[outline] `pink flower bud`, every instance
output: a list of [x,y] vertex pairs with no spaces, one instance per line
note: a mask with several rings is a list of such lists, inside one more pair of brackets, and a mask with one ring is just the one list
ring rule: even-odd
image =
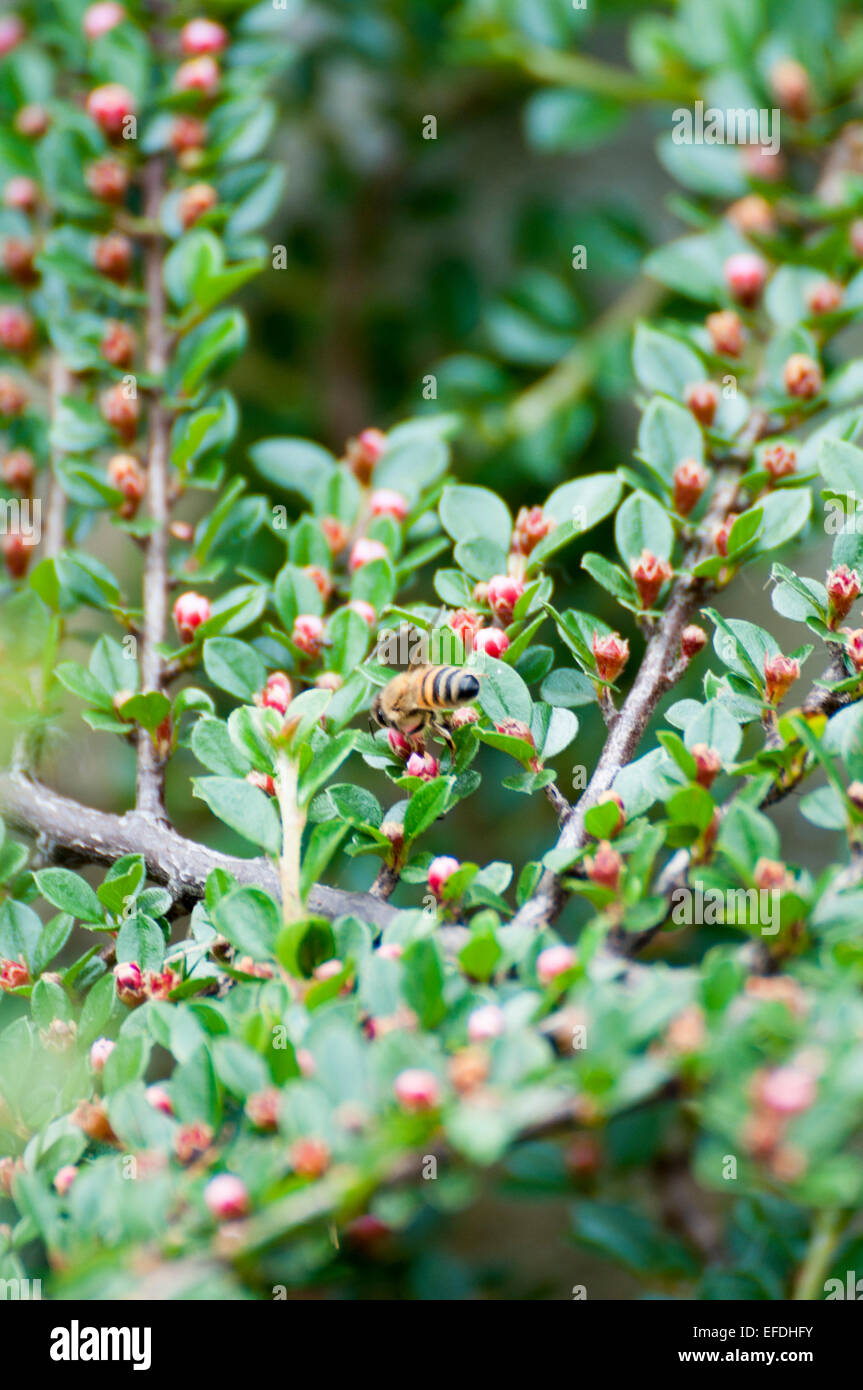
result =
[[689,623],[682,632],[680,644],[681,653],[691,662],[693,656],[697,656],[707,644],[707,633],[695,623]]
[[23,39],[25,35],[25,28],[23,22],[18,16],[13,14],[0,17],[0,57],[4,56],[13,50]]
[[115,1042],[105,1037],[99,1037],[92,1043],[89,1056],[90,1064],[93,1070],[98,1073],[102,1072],[107,1061],[116,1046]]
[[768,144],[744,145],[742,152],[742,159],[745,171],[749,178],[762,183],[778,182],[784,175],[786,167],[785,161],[780,152]]
[[100,399],[100,408],[103,418],[117,433],[124,442],[128,444],[134,440],[137,430],[140,414],[140,404],[137,397],[128,394],[124,383],[119,383],[103,392]]
[[493,628],[483,628],[476,632],[473,644],[475,650],[498,660],[509,647],[510,643],[508,636],[501,630]]
[[10,490],[26,495],[31,495],[35,478],[35,466],[32,453],[26,449],[14,449],[4,456],[0,465],[0,474],[4,483]]
[[245,1185],[239,1177],[228,1173],[222,1173],[209,1180],[204,1192],[204,1201],[212,1216],[219,1221],[237,1219],[246,1215],[250,1207],[249,1196]]
[[138,964],[134,961],[118,963],[114,968],[115,984],[118,996],[123,1003],[140,1003],[144,996],[144,982],[142,973]]
[[53,1182],[54,1187],[56,1191],[61,1197],[66,1195],[71,1187],[77,1176],[78,1171],[75,1165],[71,1164],[67,1164],[62,1166],[55,1175]]
[[363,618],[370,628],[374,628],[377,620],[377,615],[373,606],[367,601],[360,599],[350,601],[348,607],[357,613]]
[[180,42],[183,53],[190,57],[219,53],[226,47],[229,40],[228,31],[219,23],[206,18],[197,18],[185,23],[180,34]]
[[399,731],[393,728],[387,728],[387,741],[392,752],[399,758],[404,761],[410,758],[414,750],[409,740]]
[[351,550],[349,560],[349,570],[354,572],[363,566],[375,560],[387,558],[388,552],[382,542],[369,538],[361,537],[354,544]]
[[667,561],[660,559],[644,548],[639,559],[631,563],[631,574],[639,593],[643,609],[652,608],[664,583],[672,577],[673,571]]
[[136,338],[134,332],[127,324],[120,322],[113,322],[108,325],[100,343],[100,351],[105,360],[111,365],[120,368],[128,367],[133,363],[136,346]]
[[836,312],[842,305],[844,291],[841,285],[829,280],[825,280],[816,284],[807,295],[807,303],[812,315],[822,315]]
[[84,34],[90,41],[95,40],[109,32],[123,22],[126,17],[126,13],[123,6],[113,0],[102,0],[102,2],[91,4],[84,14],[82,24]]
[[762,458],[763,466],[773,480],[793,475],[797,468],[796,452],[793,448],[778,442],[764,451]]
[[286,714],[292,698],[292,688],[290,680],[286,673],[279,671],[274,671],[268,675],[264,689],[256,696],[255,703],[265,708],[272,708],[282,715]]
[[435,1075],[430,1071],[411,1068],[403,1071],[396,1077],[393,1088],[395,1097],[401,1107],[405,1110],[413,1112],[425,1111],[438,1107],[441,1098],[440,1085]]
[[765,655],[764,670],[766,685],[765,699],[771,704],[778,704],[784,697],[791,685],[800,677],[800,666],[797,660],[779,654],[771,658]]
[[211,611],[209,599],[190,590],[178,597],[173,608],[173,620],[182,643],[191,643],[198,627],[210,619]]
[[487,601],[498,619],[506,625],[512,622],[515,608],[524,591],[524,586],[521,581],[506,575],[496,575],[489,580],[487,590]]
[[35,324],[30,314],[16,306],[0,306],[0,344],[10,352],[21,353],[28,352],[34,345],[36,333]]
[[452,712],[450,719],[450,726],[452,730],[456,730],[479,721],[480,716],[478,710],[473,706],[464,706]]
[[346,452],[346,461],[354,474],[364,487],[369,484],[375,466],[386,449],[386,436],[378,428],[367,428],[361,432],[357,438],[349,441]]
[[708,790],[721,770],[721,757],[716,751],[705,744],[701,743],[694,746],[691,751],[696,763],[696,783]]
[[529,509],[523,507],[518,512],[512,538],[512,550],[514,554],[527,556],[532,553],[536,546],[549,534],[556,524],[553,518],[546,515],[541,507],[535,506]]
[[442,901],[446,896],[446,885],[448,881],[461,867],[458,860],[450,856],[439,856],[434,859],[429,867],[427,877],[428,887],[438,901]]
[[732,296],[747,307],[751,307],[759,300],[767,279],[768,267],[762,257],[756,253],[747,251],[734,254],[724,262],[724,277]]
[[787,358],[783,370],[783,377],[786,390],[789,395],[799,399],[809,400],[818,395],[822,388],[823,379],[820,367],[815,360],[806,354],[796,353]]
[[674,489],[674,509],[682,516],[688,516],[695,507],[703,494],[710,479],[710,471],[701,463],[694,459],[685,459],[678,464],[673,475]]
[[852,630],[843,628],[842,632],[846,639],[845,652],[857,671],[863,671],[863,629]]
[[118,140],[123,134],[127,119],[136,113],[135,99],[127,88],[117,83],[112,83],[95,88],[89,93],[86,104],[87,112],[110,140]]
[[86,186],[92,194],[102,201],[110,203],[123,203],[129,188],[130,176],[128,168],[116,158],[107,157],[88,164],[85,174]]
[[475,638],[482,626],[482,619],[481,615],[472,610],[460,609],[448,613],[446,620],[447,624],[459,638],[467,655],[474,649]]
[[601,841],[592,857],[587,857],[584,862],[587,875],[590,880],[598,885],[617,892],[619,885],[623,861],[619,853],[612,847],[608,841]]
[[861,583],[856,571],[843,564],[830,571],[827,576],[826,587],[830,602],[830,609],[828,626],[832,629],[847,616],[855,600],[861,594]]
[[173,1116],[174,1112],[173,1104],[170,1096],[165,1088],[157,1084],[146,1087],[146,1099],[153,1108],[169,1116]]
[[205,54],[198,57],[188,59],[179,66],[174,77],[175,90],[187,92],[197,92],[208,97],[215,95],[219,87],[220,75],[218,64],[210,54]]
[[377,955],[384,959],[396,961],[401,958],[404,952],[403,946],[397,942],[382,942],[377,949]]
[[328,1170],[331,1161],[330,1150],[323,1140],[311,1137],[297,1139],[291,1146],[289,1157],[292,1168],[298,1176],[314,1179],[321,1177]]
[[325,627],[323,620],[319,617],[314,615],[300,615],[295,619],[291,637],[292,642],[307,656],[314,657],[319,654],[324,643]]
[[501,1008],[495,1004],[487,1004],[476,1009],[471,1013],[468,1019],[467,1029],[469,1041],[474,1044],[490,1041],[504,1033],[505,1029],[505,1017]]
[[508,717],[495,723],[495,728],[497,732],[503,735],[521,740],[528,743],[531,747],[535,747],[533,735],[528,725],[522,721]]
[[541,984],[546,987],[559,977],[573,969],[577,963],[577,957],[575,951],[564,945],[560,944],[546,948],[540,952],[536,960],[536,973]]
[[2,260],[3,268],[12,280],[21,285],[28,286],[38,282],[39,274],[34,263],[36,243],[30,238],[9,237],[2,243]]
[[626,810],[625,805],[621,797],[616,793],[610,790],[605,792],[598,798],[597,805],[603,805],[611,803],[617,807],[619,819],[613,828],[608,831],[609,837],[614,838],[618,835],[625,824],[626,820]]
[[780,107],[795,119],[806,120],[811,113],[813,102],[813,94],[810,76],[805,67],[797,61],[789,58],[784,58],[774,63],[768,74],[769,87],[774,98]]
[[276,795],[276,784],[274,778],[270,775],[254,769],[246,774],[245,780],[251,785],[263,791],[270,796]]
[[763,1077],[757,1090],[758,1098],[765,1107],[779,1114],[790,1115],[801,1113],[812,1106],[816,1098],[817,1091],[815,1079],[809,1072],[798,1066],[788,1065],[772,1069]]
[[189,115],[176,116],[171,125],[169,139],[172,150],[178,155],[184,155],[202,150],[206,143],[207,135],[207,123],[198,117]]
[[328,602],[333,590],[333,582],[327,571],[319,566],[313,565],[307,565],[303,567],[303,571],[315,584],[324,602]]
[[714,351],[720,355],[737,358],[742,355],[746,339],[746,334],[742,323],[737,313],[732,310],[723,310],[707,315],[706,326],[711,338]]
[[34,212],[39,200],[39,185],[31,177],[21,175],[10,178],[4,186],[3,199],[5,206],[28,213]]
[[414,752],[408,759],[406,766],[407,775],[417,777],[424,781],[430,781],[438,776],[440,768],[438,760],[429,753],[422,753]]
[[404,521],[409,511],[409,506],[406,498],[395,490],[383,488],[375,491],[370,498],[369,507],[372,516],[389,516],[400,522]]
[[263,1131],[273,1131],[277,1129],[281,1104],[281,1094],[277,1088],[272,1087],[249,1096],[245,1106],[245,1113],[254,1127]]
[[29,968],[23,960],[4,958],[0,960],[0,990],[7,991],[24,986],[30,983],[30,977]]
[[719,401],[719,393],[715,383],[708,381],[691,384],[686,390],[685,403],[698,422],[707,427],[713,423]]
[[216,190],[212,185],[202,182],[191,185],[182,191],[177,206],[177,212],[179,220],[184,229],[188,230],[218,203],[218,195]]

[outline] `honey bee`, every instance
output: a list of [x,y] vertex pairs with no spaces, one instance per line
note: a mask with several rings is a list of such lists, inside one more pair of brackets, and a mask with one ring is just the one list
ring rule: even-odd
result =
[[454,666],[426,665],[415,666],[394,676],[376,696],[371,707],[371,717],[382,727],[395,729],[406,737],[413,737],[430,728],[452,746],[452,735],[438,716],[442,713],[470,703],[478,697],[480,687],[478,677],[468,670]]

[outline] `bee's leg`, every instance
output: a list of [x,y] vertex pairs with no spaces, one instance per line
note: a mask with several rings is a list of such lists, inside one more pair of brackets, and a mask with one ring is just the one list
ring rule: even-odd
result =
[[430,724],[433,730],[447,746],[452,757],[455,758],[455,746],[451,731],[447,725],[440,720],[435,720]]

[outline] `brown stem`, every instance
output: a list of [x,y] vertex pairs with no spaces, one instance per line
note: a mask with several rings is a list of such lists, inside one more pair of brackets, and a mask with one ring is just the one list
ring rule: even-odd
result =
[[[144,621],[141,642],[141,691],[163,691],[166,676],[159,646],[165,641],[168,621],[169,471],[169,413],[165,410],[161,385],[155,386],[149,409],[148,471],[148,508],[153,527],[147,538],[143,588]],[[145,285],[148,303],[145,328],[147,372],[158,381],[163,375],[167,364],[166,307],[162,275],[163,251],[161,238],[152,238],[145,247]],[[144,728],[138,728],[136,808],[145,816],[165,821],[164,792],[164,757],[158,752],[154,740]],[[149,160],[144,175],[145,217],[157,220],[164,189],[164,164],[161,155]]]

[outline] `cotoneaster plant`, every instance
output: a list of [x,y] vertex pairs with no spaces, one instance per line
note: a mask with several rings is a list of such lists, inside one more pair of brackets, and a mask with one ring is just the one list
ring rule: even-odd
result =
[[[369,424],[337,456],[308,439],[264,438],[248,451],[261,493],[237,467],[238,405],[219,379],[246,346],[245,318],[228,300],[271,263],[263,229],[279,201],[282,171],[265,157],[285,45],[273,7],[225,6],[206,18],[169,6],[61,3],[48,19],[33,5],[0,21],[3,488],[5,503],[2,690],[8,729],[0,868],[0,1277],[41,1276],[54,1296],[274,1297],[326,1282],[354,1291],[398,1287],[432,1212],[458,1212],[501,1176],[511,1192],[569,1201],[573,1237],[628,1267],[651,1291],[696,1298],[819,1298],[833,1269],[853,1268],[861,1193],[863,827],[863,447],[860,364],[841,345],[863,312],[863,186],[850,115],[859,74],[835,35],[811,45],[725,4],[728,43],[705,52],[682,17],[636,30],[639,75],[561,64],[556,97],[586,78],[613,101],[660,101],[675,84],[694,96],[729,72],[784,109],[782,153],[705,151],[702,183],[677,205],[694,229],[647,260],[666,312],[634,325],[632,363],[640,419],[632,458],[609,471],[582,470],[514,515],[500,495],[457,480],[464,419],[431,409],[384,431]],[[397,632],[449,638],[450,660],[479,676],[480,696],[450,719],[451,743],[366,725],[371,702],[392,676],[380,644]],[[104,741],[106,759],[135,750],[135,799],[109,813],[80,804],[41,781],[56,735],[80,717]],[[446,825],[462,801],[478,816],[498,779],[548,837],[541,860],[465,862]],[[786,860],[773,808],[791,794],[824,851],[819,875]],[[773,609],[800,629],[791,651],[750,618],[740,575],[767,562]],[[839,516],[829,573],[797,574],[795,544]],[[608,620],[560,603],[561,575],[581,565]],[[176,830],[164,794],[182,806],[190,771],[202,842]],[[514,62],[503,19],[487,37],[490,56]],[[597,708],[603,724],[597,747],[578,731]],[[687,963],[668,963],[684,927],[692,933]],[[249,852],[211,849],[225,826]]]

